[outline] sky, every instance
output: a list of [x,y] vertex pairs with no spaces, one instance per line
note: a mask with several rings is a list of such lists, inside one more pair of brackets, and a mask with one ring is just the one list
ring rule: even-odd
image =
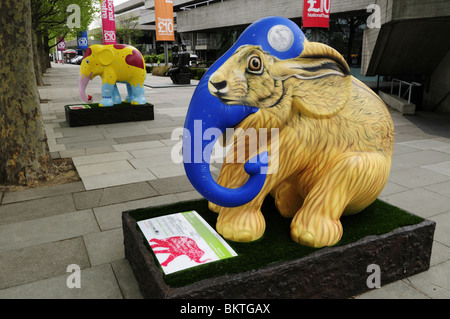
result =
[[114,0],[114,5],[116,6],[125,2],[129,0]]

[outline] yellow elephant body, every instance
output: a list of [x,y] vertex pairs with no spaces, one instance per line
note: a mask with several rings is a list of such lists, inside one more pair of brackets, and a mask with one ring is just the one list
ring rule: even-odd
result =
[[[235,138],[232,154],[223,165],[217,183],[228,188],[235,188],[244,184],[248,176],[244,171],[243,163],[257,154],[267,150],[270,156],[269,169],[264,186],[258,196],[249,203],[239,207],[220,207],[210,202],[209,208],[219,213],[216,229],[226,238],[237,241],[252,241],[261,237],[265,229],[265,221],[260,209],[265,198],[269,193],[274,197],[277,208],[283,216],[292,218],[291,237],[297,242],[314,247],[330,246],[336,244],[342,236],[343,230],[339,218],[344,214],[353,214],[361,211],[376,199],[387,183],[393,154],[394,128],[389,112],[381,99],[363,83],[351,76],[347,65],[340,54],[329,47],[318,43],[305,42],[305,49],[298,58],[287,60],[279,60],[263,52],[257,46],[243,46],[210,77],[210,92],[228,104],[245,104],[258,107],[259,111],[249,116],[237,126],[243,130]],[[257,141],[258,149],[253,154],[249,151],[245,152],[244,158],[239,158],[238,148],[250,149],[250,140],[244,136],[247,129],[277,129],[269,136],[266,144]]]
[[146,104],[145,97],[144,83],[146,76],[146,71],[144,59],[141,53],[135,48],[129,45],[117,44],[115,45],[91,45],[86,51],[80,67],[80,80],[79,84],[80,90],[80,94],[83,100],[88,101],[85,97],[84,91],[88,81],[99,75],[102,79],[102,100],[98,105],[105,106],[110,106],[121,103],[120,95],[115,84],[118,82],[127,84],[128,95],[125,101],[134,104]]

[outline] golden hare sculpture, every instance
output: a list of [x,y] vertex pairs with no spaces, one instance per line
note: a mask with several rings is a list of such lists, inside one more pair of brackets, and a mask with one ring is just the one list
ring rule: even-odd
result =
[[[250,128],[278,129],[278,143],[270,143],[274,137],[269,134],[267,144],[258,147],[257,154],[267,150],[270,156],[269,169],[264,186],[256,197],[246,204],[236,207],[222,207],[210,202],[209,208],[218,213],[217,231],[227,239],[244,242],[257,240],[264,234],[265,221],[260,209],[265,198],[269,193],[274,197],[277,208],[283,216],[292,218],[291,237],[299,243],[314,247],[330,246],[338,243],[343,233],[340,216],[358,213],[372,203],[382,191],[388,179],[392,159],[394,139],[394,129],[391,117],[383,101],[363,83],[351,76],[348,65],[338,52],[324,44],[305,41],[303,51],[297,58],[281,60],[262,51],[259,46],[243,45],[210,77],[208,85],[210,92],[224,103],[230,105],[247,105],[257,107],[259,111],[248,116],[236,127],[245,132]],[[248,151],[243,155],[232,149],[232,156],[223,164],[217,183],[228,188],[235,188],[244,184],[248,177],[244,169],[244,163],[255,155]],[[246,150],[250,149],[249,140],[243,133],[235,138],[235,145],[241,143]]]

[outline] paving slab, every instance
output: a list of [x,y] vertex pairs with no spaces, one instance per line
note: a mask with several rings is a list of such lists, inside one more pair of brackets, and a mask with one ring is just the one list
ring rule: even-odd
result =
[[113,152],[109,153],[97,154],[83,156],[79,157],[75,157],[72,159],[75,166],[93,164],[102,163],[121,160],[126,160],[132,158],[132,156],[127,152]]
[[76,168],[79,175],[82,179],[88,176],[100,175],[113,172],[118,172],[132,170],[135,168],[126,160],[120,160],[118,161],[114,161],[103,163],[98,163],[83,165],[77,165]]
[[77,210],[83,210],[95,207],[98,207],[103,193],[103,189],[97,189],[93,190],[89,190],[82,192],[74,193],[73,195],[75,206]]
[[[147,149],[142,149],[134,150],[130,151],[130,154],[135,158],[143,158],[145,157],[150,158],[154,156],[156,156],[169,155],[165,157],[169,159],[172,152],[172,147],[170,146],[165,146],[163,147],[159,147]],[[150,161],[156,163],[159,161]],[[133,160],[131,158],[130,162]]]
[[355,297],[355,299],[429,299],[431,298],[416,289],[415,289],[406,283],[402,280],[378,288],[375,288],[368,292],[361,295]]
[[442,142],[437,139],[423,139],[419,140],[411,141],[399,143],[399,145],[411,147],[422,150],[434,150],[438,151],[446,149],[449,147],[449,143]]
[[398,154],[393,157],[391,170],[398,170],[420,166],[434,164],[443,162],[450,161],[450,154],[433,150],[421,150],[419,151],[411,152],[400,154]]
[[0,205],[0,225],[19,222],[29,220],[71,212],[76,211],[72,194],[63,194],[65,195],[60,195],[25,201],[16,202],[9,204]]
[[112,187],[103,189],[103,193],[98,206],[103,206],[122,202],[126,202],[139,199],[152,197],[158,195],[158,192],[150,185],[146,182],[139,182],[120,186]]
[[424,187],[426,189],[434,192],[443,195],[450,197],[450,181],[447,182],[439,183],[431,185]]
[[109,187],[128,184],[156,179],[156,178],[149,170],[145,169],[137,169],[135,170],[125,171],[119,172],[109,173],[101,175],[92,176],[88,176],[83,179],[83,183],[86,189],[89,190]]
[[80,236],[86,234],[99,231],[99,229],[92,210],[84,210],[48,217],[24,221],[0,226],[0,252],[23,248],[41,244],[48,243]]
[[94,213],[98,222],[99,226],[102,231],[116,228],[122,226],[122,212],[135,209],[169,204],[177,202],[178,198],[172,194],[167,195],[159,196],[126,202],[117,204],[94,208]]
[[450,299],[450,276],[448,276],[448,272],[450,268],[450,261],[447,261],[432,267],[427,271],[410,277],[406,279],[410,284],[414,288],[422,292],[429,297],[435,299]]
[[57,145],[60,146],[64,146],[67,150],[83,148],[91,148],[99,146],[105,146],[105,147],[117,144],[113,138],[105,138],[105,139],[93,141],[89,141],[74,143],[69,143],[62,145]]
[[81,191],[85,190],[82,182],[75,182],[73,183],[69,183],[58,185],[47,186],[43,187],[35,188],[12,192],[5,193],[5,196],[3,197],[2,204],[6,204],[23,201],[36,199],[40,198],[49,197]]
[[431,267],[442,263],[449,260],[450,258],[450,247],[441,243],[438,241],[434,240],[433,242],[432,253],[430,263]]
[[414,169],[410,169],[392,170],[389,177],[389,181],[393,182],[402,186],[413,189],[414,188],[418,188],[448,181],[450,180],[450,176],[445,175],[434,172],[424,168],[418,167],[414,167]]
[[77,264],[82,270],[91,266],[89,261],[84,242],[81,236],[76,238],[53,242],[25,248],[0,252],[0,289],[4,289],[10,287],[65,274],[69,264]]
[[139,289],[138,284],[134,276],[134,274],[129,263],[127,259],[118,260],[110,263],[115,275],[122,294],[125,299],[144,299]]
[[123,298],[115,276],[110,264],[103,264],[99,266],[81,270],[80,273],[80,288],[68,288],[67,282],[71,273],[50,278],[18,286],[0,290],[0,299],[119,299]]
[[162,137],[158,134],[150,134],[146,133],[142,135],[135,135],[126,137],[118,138],[114,138],[115,141],[119,144],[124,144],[141,142],[150,141],[160,140],[164,137]]
[[123,231],[121,227],[113,229],[89,234],[83,236],[86,247],[90,261],[92,266],[96,266],[101,264],[108,263],[125,258],[123,246]]
[[114,145],[113,148],[118,151],[128,151],[141,149],[145,149],[161,147],[165,146],[166,145],[161,142],[156,140],[152,141],[147,141],[131,143]]
[[410,190],[409,188],[396,184],[392,182],[388,181],[385,187],[382,192],[379,196],[379,198],[383,198],[389,195],[390,195],[403,192]]
[[[447,212],[430,217],[429,219],[435,221],[436,223],[436,231],[434,239],[439,242],[447,246],[448,247],[450,247],[450,215],[450,211],[447,211]],[[449,249],[449,253],[448,256],[450,260],[450,248]]]
[[70,144],[84,142],[97,141],[101,140],[105,140],[105,136],[102,134],[85,134],[83,135],[77,135],[69,137],[57,138],[56,140],[57,144]]
[[194,188],[186,176],[179,176],[166,178],[149,181],[149,184],[160,194],[171,194],[190,191],[194,190]]
[[400,207],[416,215],[426,218],[448,211],[450,208],[450,198],[430,191],[422,188],[415,189],[382,197],[379,197],[383,200],[394,206]]
[[425,165],[421,167],[435,172],[449,176],[450,176],[450,161],[446,161],[447,162],[436,163],[438,164]]
[[[156,167],[148,168],[152,174],[153,174],[159,179],[171,177],[176,176],[185,176],[186,173],[183,164],[175,164],[171,162],[169,162],[164,165],[163,165]],[[216,169],[212,167],[211,170],[212,170]]]

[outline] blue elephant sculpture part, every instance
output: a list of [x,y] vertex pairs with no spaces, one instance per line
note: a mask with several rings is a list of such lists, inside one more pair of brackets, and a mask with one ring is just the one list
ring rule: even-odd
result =
[[214,140],[206,140],[202,138],[202,149],[201,162],[194,161],[195,152],[201,151],[193,148],[193,142],[195,129],[193,125],[201,120],[202,128],[202,135],[208,128],[218,128],[223,134],[227,128],[234,127],[251,114],[257,112],[258,108],[245,105],[226,105],[209,93],[208,84],[210,76],[231,57],[236,50],[243,45],[259,45],[263,50],[280,59],[288,59],[296,57],[302,53],[305,36],[298,26],[290,20],[282,17],[266,17],[252,24],[244,31],[237,41],[222,57],[217,60],[205,74],[199,83],[192,97],[186,118],[183,137],[183,160],[186,174],[191,183],[200,194],[209,201],[224,207],[234,207],[243,205],[251,201],[261,190],[265,182],[268,163],[268,153],[266,152],[257,155],[256,159],[252,158],[244,164],[244,169],[249,176],[247,182],[241,187],[230,189],[217,184],[211,175],[209,166],[211,154],[202,150],[216,141],[221,136],[214,136]]
[[[102,99],[100,103],[103,106],[111,106],[116,105],[122,103],[120,94],[116,84],[112,85],[107,83],[102,85]],[[135,101],[139,105],[145,104],[146,102],[145,94],[145,90],[143,86],[137,85],[132,87],[129,83],[125,83],[127,88],[127,95],[124,101],[128,103]]]

